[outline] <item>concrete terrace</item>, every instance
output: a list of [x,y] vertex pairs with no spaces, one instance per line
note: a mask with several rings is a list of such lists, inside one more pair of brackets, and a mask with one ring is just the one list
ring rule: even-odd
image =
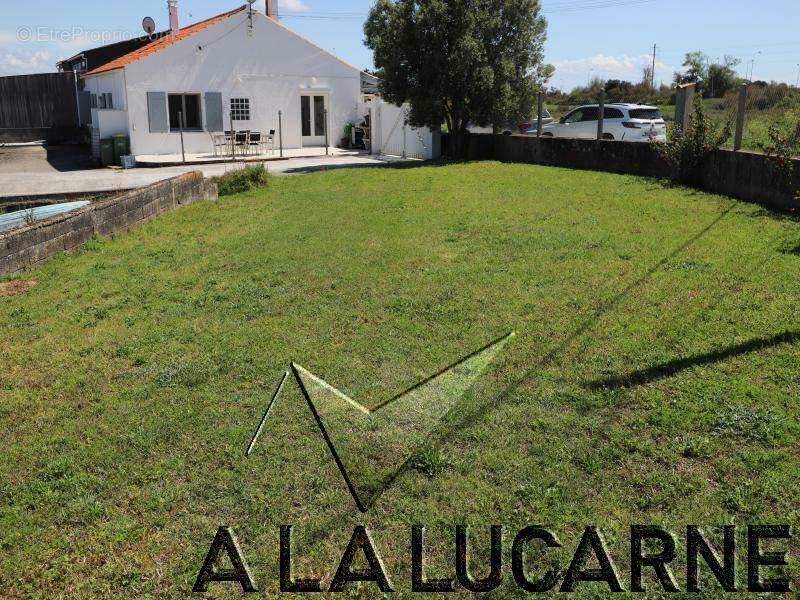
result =
[[[0,201],[31,197],[47,198],[119,191],[140,188],[191,171],[200,171],[207,177],[219,176],[229,171],[242,168],[248,164],[240,160],[233,161],[154,168],[118,169],[95,169],[61,172],[53,171],[36,173],[34,177],[28,172],[3,172],[0,176]],[[338,154],[332,156],[294,157],[276,161],[264,161],[269,172],[276,175],[290,175],[330,169],[377,166],[403,161],[397,158],[372,156],[363,154]]]

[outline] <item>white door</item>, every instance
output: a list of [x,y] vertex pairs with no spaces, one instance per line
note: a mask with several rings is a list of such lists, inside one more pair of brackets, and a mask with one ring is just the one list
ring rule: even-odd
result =
[[302,147],[322,146],[326,145],[326,125],[328,104],[326,95],[314,94],[305,94],[300,97],[301,106]]

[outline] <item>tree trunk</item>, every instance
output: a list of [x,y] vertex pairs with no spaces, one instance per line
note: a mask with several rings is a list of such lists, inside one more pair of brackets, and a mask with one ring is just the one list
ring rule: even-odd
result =
[[451,131],[450,138],[451,152],[452,158],[459,159],[463,159],[467,158],[466,153],[466,133],[463,127],[456,127]]

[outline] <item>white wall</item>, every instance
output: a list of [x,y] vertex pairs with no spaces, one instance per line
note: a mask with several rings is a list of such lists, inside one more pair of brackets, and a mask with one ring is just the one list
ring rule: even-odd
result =
[[[360,88],[360,72],[298,37],[260,13],[254,13],[252,36],[248,35],[248,11],[244,11],[125,67],[131,141],[134,154],[177,154],[181,151],[179,133],[149,133],[147,92],[190,93],[220,92],[223,96],[224,129],[230,129],[229,110],[231,97],[250,98],[251,118],[250,122],[234,122],[234,128],[266,132],[272,129],[278,130],[278,111],[283,110],[283,143],[285,148],[301,147],[300,99],[301,91],[329,94],[329,133],[331,146],[342,137],[345,124],[356,119]],[[184,136],[187,153],[205,153],[214,150],[209,132],[188,133]]]
[[119,70],[86,78],[84,91],[97,95],[105,93],[112,93],[114,109],[101,109],[95,108],[91,109],[92,127],[98,130],[100,138],[106,138],[115,134],[125,134],[129,133],[128,114],[126,106],[125,80],[123,71]]
[[92,126],[99,129],[101,138],[106,138],[116,134],[127,134],[129,130],[127,112],[122,110],[112,110],[92,109]]
[[371,106],[371,113],[373,144],[372,153],[429,160],[439,158],[441,154],[441,134],[430,130],[426,127],[416,128],[407,124],[408,115],[410,111],[410,105],[396,106],[377,98],[366,104]]
[[125,110],[126,106],[125,97],[125,91],[124,74],[122,70],[117,70],[86,78],[84,90],[97,95],[104,93],[111,93],[113,97],[114,110]]

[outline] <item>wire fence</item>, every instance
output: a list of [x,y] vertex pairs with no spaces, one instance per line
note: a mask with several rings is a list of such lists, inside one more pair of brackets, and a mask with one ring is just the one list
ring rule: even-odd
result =
[[[783,140],[793,155],[800,156],[800,87],[782,83],[755,82],[726,89],[713,88],[709,85],[698,85],[696,90],[704,111],[716,130],[721,132],[727,127],[730,132],[722,147],[735,148],[737,139],[737,127],[741,126],[741,150],[768,152],[776,145],[776,140]],[[671,86],[650,86],[645,83],[633,84],[622,81],[597,79],[586,86],[567,92],[552,88],[543,90],[543,133],[547,132],[548,125],[556,124],[575,110],[582,107],[596,105],[602,100],[607,107],[616,103],[628,103],[652,106],[658,108],[666,123],[668,137],[674,133],[676,124],[677,90]],[[534,113],[528,123],[519,123],[519,133],[535,135],[538,122],[538,112],[534,107]],[[743,107],[743,120],[739,119],[740,107]],[[604,119],[609,119],[607,112]]]

